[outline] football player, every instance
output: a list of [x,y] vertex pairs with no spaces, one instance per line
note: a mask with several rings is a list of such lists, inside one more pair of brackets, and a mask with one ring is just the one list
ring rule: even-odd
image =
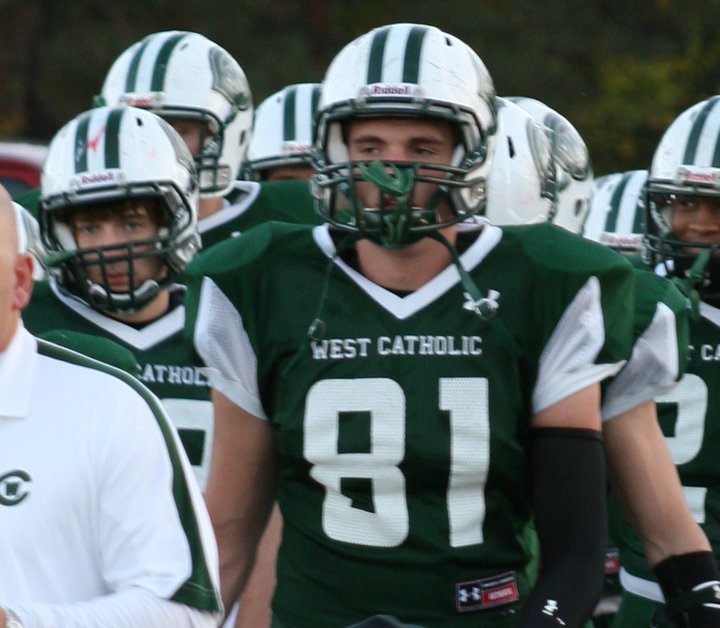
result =
[[645,186],[645,223],[647,251],[652,268],[660,275],[671,277],[684,290],[693,311],[690,322],[690,360],[685,374],[676,388],[656,400],[660,422],[682,483],[685,498],[695,519],[701,525],[713,549],[670,556],[657,565],[647,556],[632,527],[624,526],[621,541],[621,582],[625,590],[615,624],[621,628],[646,624],[691,627],[720,625],[720,585],[718,581],[717,558],[720,554],[720,538],[717,507],[718,468],[713,445],[718,441],[716,411],[719,391],[715,377],[720,335],[720,277],[717,250],[720,245],[720,166],[716,149],[720,135],[720,96],[715,96],[691,106],[677,117],[663,134],[654,155]]
[[[484,210],[497,126],[495,93],[491,79],[478,55],[460,40],[429,25],[396,24],[371,30],[341,50],[327,70],[319,106],[314,193],[327,224],[316,227],[269,223],[202,253],[189,268],[188,332],[209,371],[216,419],[213,459],[206,497],[220,545],[224,600],[232,600],[242,588],[254,548],[276,494],[285,520],[273,609],[277,626],[370,625],[384,615],[422,626],[580,626],[591,612],[601,590],[605,543],[605,472],[600,430],[600,381],[616,373],[630,354],[633,277],[630,265],[617,254],[549,224],[502,228],[473,219]],[[536,579],[535,528],[543,563]]]
[[[229,237],[233,237],[259,223],[270,220],[318,223],[320,218],[315,211],[307,183],[303,181],[249,181],[237,179],[243,168],[252,132],[253,106],[251,91],[244,72],[236,60],[224,49],[201,34],[183,31],[164,31],[151,34],[133,44],[120,54],[106,75],[99,101],[113,105],[131,105],[148,109],[165,119],[179,131],[194,156],[200,178],[200,194],[198,227],[203,247],[208,247]],[[258,626],[265,622],[265,610],[262,618],[251,610],[260,606],[246,603],[238,618],[238,626]],[[259,601],[267,597],[274,575],[265,574],[266,582],[257,581],[257,593],[247,592]],[[276,514],[270,522],[267,550],[274,560],[272,534],[281,524]],[[312,104],[312,92],[303,91],[310,99],[296,110],[304,113]],[[298,129],[307,133],[305,120]]]
[[[657,422],[653,398],[672,389],[684,371],[687,353],[687,307],[682,295],[666,280],[636,268],[635,275],[634,349],[631,359],[618,376],[604,387],[602,414],[611,485],[642,540],[652,564],[658,564],[669,557],[706,551],[709,547],[707,538],[694,522],[682,496],[679,483]],[[585,223],[586,234],[599,230],[599,222],[607,227],[602,231],[604,243],[614,243],[617,251],[637,254],[637,239],[632,238],[632,229],[637,229],[637,209],[645,206],[637,199],[642,196],[644,174],[640,170],[599,182],[600,194],[593,194],[590,213],[585,221],[586,211],[574,211],[588,205],[588,188],[580,184],[585,177],[577,177],[565,190],[581,193],[564,205],[564,216],[559,221],[575,232]],[[587,149],[570,123],[545,105],[531,99],[514,98],[510,99],[531,111],[539,119],[549,123],[548,128],[553,134],[562,131],[563,141],[554,140],[553,145],[564,147],[559,158],[566,173],[589,171],[589,166],[572,166],[587,163]],[[617,570],[619,566],[617,552],[611,546],[606,561],[606,594],[596,610],[593,620],[595,626],[607,626],[618,604]],[[607,239],[607,228],[619,228],[623,238]],[[522,149],[523,144],[516,141],[515,145]],[[516,163],[523,163],[521,153]],[[557,211],[547,216],[557,217]]]
[[180,31],[164,31],[151,34],[127,48],[114,62],[106,76],[99,101],[112,106],[129,105],[149,109],[171,123],[186,141],[195,158],[200,179],[199,229],[204,247],[238,234],[256,224],[269,220],[315,223],[321,221],[313,210],[312,199],[304,181],[262,184],[252,181],[239,180],[250,139],[253,114],[252,94],[244,72],[236,60],[223,48],[199,33]]
[[286,86],[261,102],[256,111],[247,156],[247,178],[266,181],[299,179],[308,180],[314,172],[311,161],[311,151],[314,117],[320,95],[321,85],[316,83],[299,83]]
[[60,329],[108,337],[135,353],[138,364],[137,375],[161,400],[179,432],[203,488],[209,463],[212,430],[212,413],[206,380],[192,364],[182,341],[184,287],[176,283],[185,266],[200,247],[197,225],[198,190],[195,164],[183,140],[165,121],[147,111],[130,107],[117,108],[103,107],[84,112],[66,124],[53,138],[43,170],[40,221],[42,238],[52,267],[48,283],[39,283],[24,316],[26,326],[36,335]]

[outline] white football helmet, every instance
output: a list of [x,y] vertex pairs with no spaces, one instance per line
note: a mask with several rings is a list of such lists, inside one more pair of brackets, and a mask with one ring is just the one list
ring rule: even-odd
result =
[[550,136],[557,167],[555,209],[551,217],[552,222],[575,233],[580,233],[588,211],[592,188],[593,174],[589,152],[585,143],[577,129],[563,116],[542,102],[529,97],[509,97],[509,99],[527,111],[547,129]]
[[204,197],[225,195],[230,191],[239,173],[248,145],[253,114],[252,96],[246,76],[239,63],[224,49],[199,33],[177,31],[153,33],[129,47],[116,59],[106,77],[99,102],[111,106],[128,105],[148,109],[165,118],[183,119],[202,123],[207,133],[200,154],[195,156],[200,184],[200,193]]
[[34,217],[29,211],[18,203],[13,201],[12,204],[14,210],[18,241],[19,251],[23,253],[31,253],[33,260],[33,275],[34,279],[39,280],[45,277],[45,269],[44,267],[46,252],[41,240],[38,221]]
[[[171,126],[151,112],[133,107],[100,107],[81,114],[62,127],[51,141],[41,177],[40,220],[41,235],[48,254],[47,264],[52,270],[60,289],[97,309],[109,312],[134,312],[150,302],[161,289],[176,280],[201,245],[197,229],[198,194],[195,165],[187,146]],[[153,199],[157,207],[161,226],[158,236],[154,239],[84,250],[78,248],[68,221],[72,210],[81,207],[101,208],[104,204],[133,199]],[[130,289],[126,292],[113,291],[109,282],[95,283],[89,279],[86,270],[89,265],[99,266],[106,278],[105,264],[108,257],[128,262]],[[163,261],[163,275],[136,286],[133,275],[134,259],[158,255]]]
[[[720,243],[679,241],[672,232],[672,201],[675,196],[687,195],[720,198],[720,95],[716,95],[692,106],[681,113],[671,124],[663,135],[654,154],[647,181],[647,191],[646,244],[651,262],[655,265],[662,263],[670,276],[684,277],[696,258],[698,249],[708,250],[713,253],[704,270],[705,278],[704,285],[698,287],[704,298],[717,298],[720,294]],[[696,252],[688,251],[691,246]]]
[[[318,111],[313,158],[317,173],[313,179],[313,189],[319,213],[336,227],[359,233],[386,246],[404,246],[446,226],[485,210],[486,182],[489,172],[497,121],[494,86],[485,65],[473,50],[457,38],[431,26],[412,24],[393,24],[372,30],[346,45],[330,64],[324,80]],[[373,169],[378,176],[392,167],[397,176],[386,175],[392,181],[374,182],[386,195],[389,188],[396,201],[396,209],[362,207],[355,192],[355,183],[368,179],[369,164],[350,164],[343,132],[344,124],[353,119],[392,117],[446,120],[455,128],[458,141],[453,164],[422,164],[443,174],[431,177],[421,171],[420,164],[412,162],[385,162],[386,169]],[[440,185],[435,201],[424,208],[413,204],[415,181],[426,181]],[[440,201],[449,206],[454,216],[449,219],[440,219],[434,209]]]
[[583,227],[584,236],[623,253],[633,255],[642,252],[645,233],[645,184],[647,177],[647,170],[632,170],[621,173],[608,174],[594,179],[589,211]]
[[551,141],[544,127],[530,113],[506,99],[498,97],[496,101],[498,112],[498,127],[495,150],[488,182],[488,195],[485,216],[493,223],[502,226],[546,222],[552,218],[555,208],[556,170]]
[[312,144],[314,117],[319,102],[321,85],[317,83],[301,83],[286,86],[261,102],[256,109],[252,132],[248,150],[246,164],[248,174],[247,178],[262,179],[266,170],[282,167],[307,166],[311,164],[310,155]]

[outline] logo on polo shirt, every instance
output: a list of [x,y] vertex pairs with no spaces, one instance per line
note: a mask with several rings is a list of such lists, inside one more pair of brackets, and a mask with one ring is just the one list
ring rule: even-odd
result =
[[14,506],[19,504],[29,495],[29,491],[26,487],[26,483],[33,482],[29,474],[20,470],[11,470],[0,477],[0,506]]

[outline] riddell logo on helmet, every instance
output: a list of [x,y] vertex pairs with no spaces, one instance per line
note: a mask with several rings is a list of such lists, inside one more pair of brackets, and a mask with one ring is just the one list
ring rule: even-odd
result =
[[310,145],[305,143],[289,142],[284,142],[282,146],[283,150],[289,153],[293,153],[302,154],[309,152],[311,147]]
[[414,94],[414,86],[407,84],[374,84],[369,86],[369,95],[374,96],[392,95],[411,96]]
[[109,183],[114,182],[116,178],[115,172],[110,171],[90,174],[81,174],[79,177],[79,182],[80,186],[88,186]]
[[142,108],[151,108],[159,106],[162,104],[163,98],[162,94],[157,92],[145,94],[125,94],[120,97],[120,104]]
[[707,186],[720,187],[720,169],[716,168],[698,168],[682,167],[678,169],[676,180],[677,183],[686,184],[691,184]]

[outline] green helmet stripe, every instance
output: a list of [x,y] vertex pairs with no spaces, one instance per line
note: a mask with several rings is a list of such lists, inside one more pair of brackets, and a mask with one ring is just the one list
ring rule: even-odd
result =
[[708,99],[708,100],[698,115],[694,123],[688,138],[682,163],[685,164],[694,164],[700,139],[707,117],[717,103],[718,96]]
[[188,34],[185,32],[180,32],[167,39],[162,45],[155,61],[151,82],[151,91],[163,91],[166,73],[169,59],[178,44]]
[[605,231],[612,233],[616,231],[621,204],[625,189],[628,183],[629,177],[623,176],[622,180],[618,184],[613,192],[610,202],[610,210],[607,216],[605,226]]
[[[636,202],[636,206],[633,224],[633,233],[644,233],[645,230],[644,225],[645,224],[644,211],[641,211],[641,207]],[[642,195],[639,195],[638,199],[642,199]]]
[[314,86],[312,91],[311,106],[311,115],[315,116],[314,115],[317,110],[321,94],[321,86],[319,85]]
[[402,82],[407,83],[418,83],[419,75],[421,50],[424,39],[428,29],[424,27],[418,26],[412,28],[407,41],[404,60]]
[[283,139],[286,141],[293,141],[296,137],[296,126],[295,122],[296,112],[297,87],[293,87],[286,91],[284,102],[283,115]]
[[138,69],[145,50],[149,44],[151,37],[147,36],[142,42],[134,54],[129,66],[125,82],[125,92],[130,93],[136,91],[136,85]]
[[371,84],[381,82],[382,78],[382,69],[384,53],[390,28],[386,27],[379,30],[375,35],[371,44],[370,57],[368,63],[368,71],[366,83]]
[[120,168],[119,145],[119,130],[123,114],[125,110],[119,108],[110,111],[107,119],[105,133],[105,151],[104,155],[106,168]]
[[[712,159],[711,164],[712,167],[720,167],[720,134],[717,135]],[[720,97],[714,95],[711,99],[716,106]]]
[[91,115],[89,112],[81,118],[78,123],[75,134],[74,167],[76,173],[84,172],[88,170],[87,159],[88,132]]

